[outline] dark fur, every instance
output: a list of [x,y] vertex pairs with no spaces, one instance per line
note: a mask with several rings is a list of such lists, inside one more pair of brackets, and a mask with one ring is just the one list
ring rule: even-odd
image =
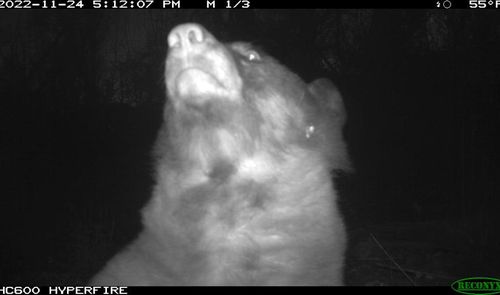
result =
[[152,199],[143,210],[144,230],[135,242],[109,262],[106,268],[92,280],[92,284],[106,285],[341,285],[346,239],[343,222],[337,206],[337,195],[331,180],[330,170],[350,168],[346,148],[342,136],[342,127],[346,118],[341,97],[336,88],[326,79],[318,80],[308,85],[277,61],[246,43],[221,44],[201,26],[188,24],[175,28],[169,38],[171,48],[167,59],[166,80],[169,98],[164,115],[165,123],[159,134],[155,150],[157,162],[156,184]]

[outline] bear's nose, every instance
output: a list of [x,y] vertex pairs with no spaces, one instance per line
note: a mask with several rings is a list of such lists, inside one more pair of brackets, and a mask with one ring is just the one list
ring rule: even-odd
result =
[[200,25],[192,23],[183,24],[176,27],[171,31],[168,37],[168,44],[170,48],[177,48],[188,49],[199,44],[205,43],[210,36],[208,32]]

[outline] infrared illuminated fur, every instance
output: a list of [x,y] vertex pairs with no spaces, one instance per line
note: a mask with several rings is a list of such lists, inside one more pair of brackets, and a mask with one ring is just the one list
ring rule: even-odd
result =
[[341,96],[335,86],[327,79],[320,79],[308,84],[271,57],[245,43],[221,43],[202,26],[195,24],[184,24],[173,29],[168,38],[169,47],[165,75],[168,99],[164,113],[164,122],[155,147],[156,169],[156,184],[152,198],[142,211],[144,228],[137,239],[109,262],[90,283],[96,285],[342,285],[346,237],[344,223],[337,204],[338,197],[332,181],[331,170],[349,169],[349,162],[342,132],[346,117]]

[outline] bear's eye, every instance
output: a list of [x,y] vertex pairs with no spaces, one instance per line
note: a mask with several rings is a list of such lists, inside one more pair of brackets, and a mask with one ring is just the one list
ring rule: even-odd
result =
[[249,62],[250,61],[258,61],[260,60],[260,56],[257,52],[253,51],[249,51],[246,56]]

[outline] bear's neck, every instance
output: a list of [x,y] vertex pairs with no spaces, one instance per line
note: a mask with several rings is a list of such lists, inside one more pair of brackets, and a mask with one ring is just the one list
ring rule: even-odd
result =
[[[173,118],[173,124],[170,125],[170,140],[173,145],[174,153],[170,156],[175,158],[177,163],[182,163],[184,169],[201,169],[203,173],[209,175],[222,173],[226,173],[232,169],[230,167],[236,166],[244,159],[250,157],[254,154],[260,144],[260,137],[254,122],[246,120],[244,115],[238,116],[233,114],[223,118],[218,117],[216,122],[209,117],[194,116],[190,114],[187,117]],[[183,114],[176,113],[172,116],[183,116]]]

